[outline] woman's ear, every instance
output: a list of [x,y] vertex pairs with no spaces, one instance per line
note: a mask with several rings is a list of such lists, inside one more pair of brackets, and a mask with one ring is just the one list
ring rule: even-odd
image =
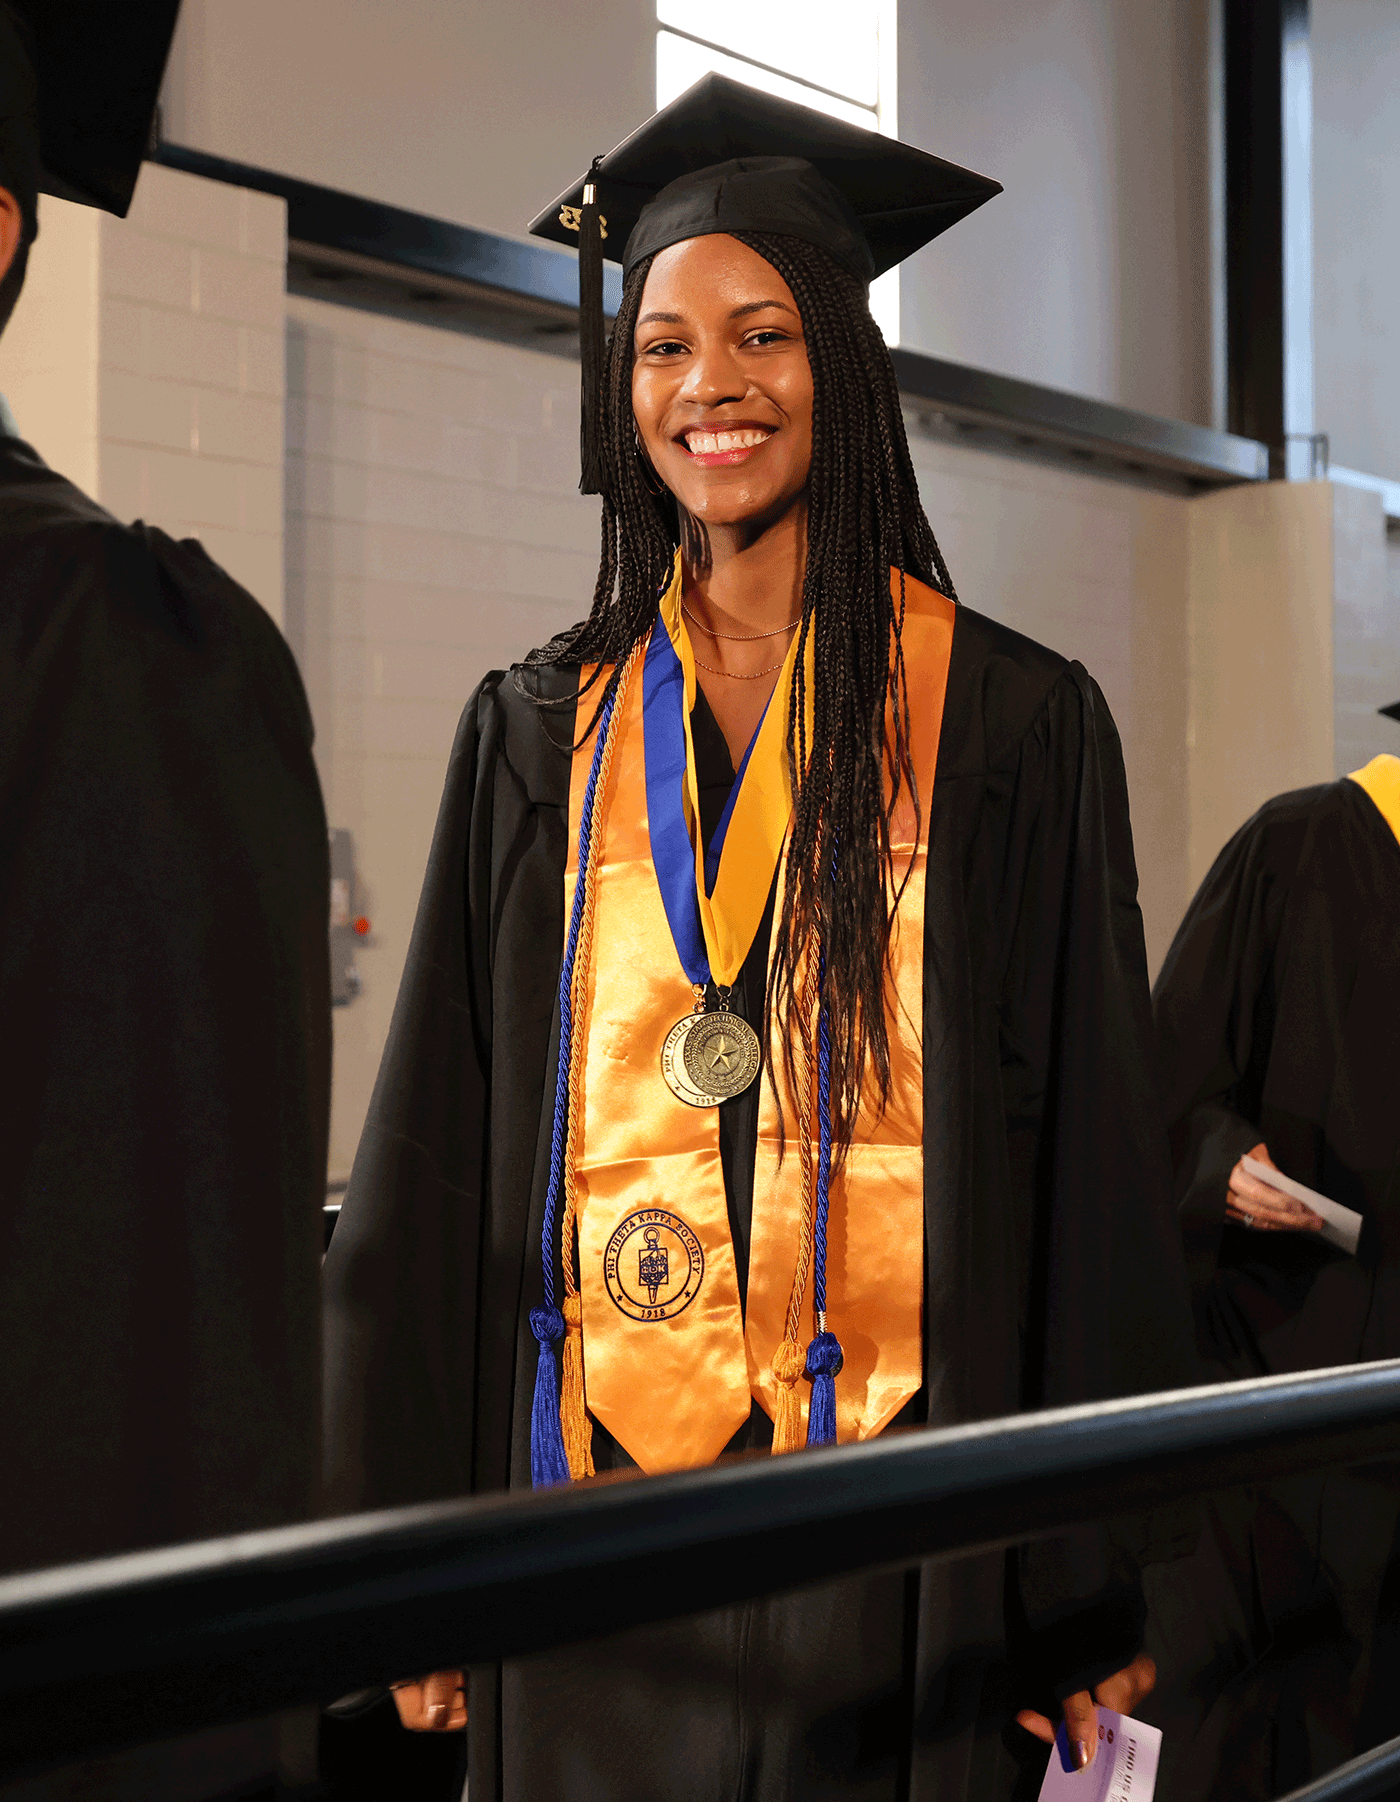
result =
[[0,185],[0,283],[8,276],[20,247],[24,231],[24,218],[20,204],[9,190]]
[[23,284],[28,256],[28,245],[25,238],[23,209],[10,191],[0,186],[0,333],[7,327]]

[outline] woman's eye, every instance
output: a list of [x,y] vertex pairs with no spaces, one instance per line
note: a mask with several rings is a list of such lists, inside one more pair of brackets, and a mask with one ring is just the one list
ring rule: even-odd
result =
[[655,341],[645,346],[643,354],[650,356],[672,356],[684,353],[686,346],[678,341],[668,341]]
[[760,348],[775,344],[781,344],[788,341],[788,334],[782,331],[769,329],[753,333],[744,341],[746,346]]

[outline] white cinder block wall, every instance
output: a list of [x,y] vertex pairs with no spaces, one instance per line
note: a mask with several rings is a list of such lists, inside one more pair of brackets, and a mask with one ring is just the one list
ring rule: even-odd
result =
[[180,537],[194,536],[278,618],[282,619],[285,202],[147,163],[125,221],[45,196],[25,289],[0,346],[0,381],[25,435],[51,463],[124,520],[143,518]]
[[1155,971],[1188,900],[1186,884],[1188,674],[1185,603],[1191,500],[1100,473],[1081,471],[927,436],[910,420],[910,444],[926,511],[943,548],[961,600],[1084,665],[1100,684],[1123,739],[1149,958]]
[[597,571],[598,503],[577,495],[578,365],[547,354],[294,296],[287,300],[287,630],[305,675],[318,733],[317,754],[330,822],[354,832],[361,909],[374,929],[357,956],[364,991],[335,1014],[335,1079],[330,1174],[334,1182],[348,1173],[392,1013],[453,736],[465,701],[487,670],[506,666],[587,612]]
[[99,499],[120,517],[152,519],[178,536],[194,536],[278,618],[282,619],[284,338],[286,207],[282,200],[147,163],[126,221],[103,219]]

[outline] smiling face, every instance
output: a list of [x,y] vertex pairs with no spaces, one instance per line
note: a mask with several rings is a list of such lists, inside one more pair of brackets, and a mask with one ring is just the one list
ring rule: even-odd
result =
[[813,381],[799,313],[787,283],[758,253],[730,236],[715,234],[686,241],[657,253],[645,282],[634,339],[632,402],[639,437],[655,471],[684,507],[710,528],[767,526],[801,503],[806,491],[812,458]]

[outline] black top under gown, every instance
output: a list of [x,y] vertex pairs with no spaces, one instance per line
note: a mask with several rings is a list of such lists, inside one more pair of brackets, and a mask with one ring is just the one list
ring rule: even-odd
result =
[[[1100,692],[1082,669],[962,607],[957,610],[929,831],[925,973],[925,1381],[917,1416],[940,1425],[1187,1383],[1193,1376],[1188,1312],[1151,1065],[1147,980],[1120,744]],[[539,1241],[557,1040],[558,952],[561,947],[573,704],[542,707],[523,690],[527,678],[548,698],[572,693],[571,671],[489,676],[463,714],[391,1035],[327,1269],[328,1484],[347,1510],[528,1484]],[[1057,1541],[891,1577],[862,1577],[471,1674],[472,1802],[711,1802],[722,1795],[750,1802],[949,1802],[1035,1793],[1046,1758],[1041,1746],[1021,1771],[1006,1724],[1018,1705],[1077,1688],[1128,1661],[1140,1643],[1140,1598],[1115,1539],[1091,1529]],[[736,1102],[722,1118],[737,1237],[744,1238],[753,1129]],[[745,1011],[761,1006],[761,958],[742,983]]]

